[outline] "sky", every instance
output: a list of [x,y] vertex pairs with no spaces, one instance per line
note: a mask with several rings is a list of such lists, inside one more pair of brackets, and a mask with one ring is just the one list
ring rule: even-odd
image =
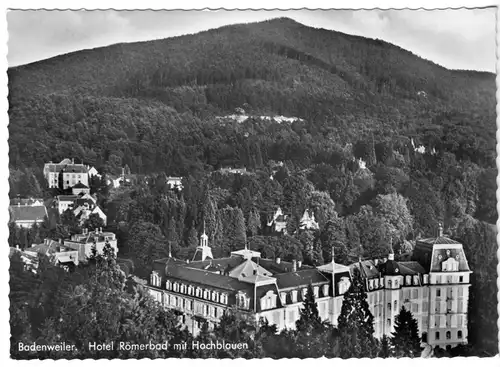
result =
[[312,27],[329,29],[355,35],[381,39],[397,45],[433,62],[451,69],[468,69],[494,72],[496,59],[495,52],[495,8],[486,9],[432,10],[339,10],[255,11],[97,11],[8,11],[7,16],[9,38],[8,43],[8,66],[21,65],[74,51],[104,46],[117,43],[151,40],[193,33],[230,24],[255,22],[285,16]]

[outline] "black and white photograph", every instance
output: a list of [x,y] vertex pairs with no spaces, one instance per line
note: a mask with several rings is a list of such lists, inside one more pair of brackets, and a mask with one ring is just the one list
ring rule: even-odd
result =
[[112,359],[159,359],[408,358],[495,357],[499,353],[497,266],[496,61],[496,7],[429,10],[393,9],[255,10],[8,10],[8,208],[9,290],[10,358],[16,360]]

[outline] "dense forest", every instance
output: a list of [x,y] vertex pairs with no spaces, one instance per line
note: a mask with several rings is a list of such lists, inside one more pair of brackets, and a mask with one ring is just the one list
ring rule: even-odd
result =
[[[19,67],[9,69],[9,143],[11,195],[52,197],[53,192],[47,189],[42,173],[44,162],[73,158],[98,168],[106,177],[118,174],[127,165],[135,178],[131,185],[109,190],[102,181],[90,183],[108,217],[109,228],[118,234],[120,256],[134,260],[136,275],[147,276],[153,260],[171,253],[178,258],[191,258],[204,226],[215,256],[222,256],[247,244],[268,258],[299,259],[314,266],[331,260],[332,243],[338,263],[348,264],[360,258],[386,257],[392,246],[400,259],[409,257],[417,238],[436,235],[438,223],[443,223],[447,233],[463,243],[473,274],[470,308],[469,336],[476,353],[497,354],[496,247],[495,85],[494,74],[446,69],[382,41],[307,27],[286,18],[259,23],[224,27],[189,36],[82,51]],[[11,227],[11,244],[27,245],[35,238],[63,236],[76,230],[70,215],[64,215],[55,226],[48,223],[20,235]],[[266,223],[279,206],[288,215],[287,234],[278,236]],[[319,224],[320,230],[300,230],[300,219],[306,208],[312,210]],[[166,176],[183,176],[183,190],[171,190],[166,183]],[[219,172],[220,167],[246,167],[249,173],[242,175]],[[281,122],[261,117],[279,115],[299,118],[293,122]],[[242,123],[229,116],[234,114],[249,117]]]

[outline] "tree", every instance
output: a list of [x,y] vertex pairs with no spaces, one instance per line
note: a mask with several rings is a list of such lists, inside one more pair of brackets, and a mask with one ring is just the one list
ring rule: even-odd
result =
[[[78,232],[79,228],[79,222],[74,213],[72,209],[68,209],[63,212],[59,218],[60,218],[60,223],[68,228],[70,233],[73,234]],[[89,229],[92,230],[94,229]]]
[[[91,258],[86,266],[76,268],[72,274],[53,264],[43,256],[39,256],[39,264],[36,274],[24,271],[19,259],[13,258],[11,285],[11,324],[13,328],[11,339],[11,350],[13,358],[33,359],[44,358],[56,359],[63,358],[164,358],[177,355],[171,348],[139,351],[115,348],[109,351],[89,350],[88,343],[105,343],[146,344],[151,343],[157,345],[178,339],[181,333],[177,326],[177,319],[171,312],[158,305],[142,287],[131,286],[126,288],[125,276],[117,265],[111,247],[106,247],[102,254]],[[18,352],[18,343],[38,343],[57,344],[63,342],[76,346],[74,350],[66,351]]]
[[381,358],[387,358],[391,356],[391,350],[390,339],[384,334],[381,340],[380,350],[378,354],[378,357]]
[[397,357],[408,357],[412,358],[419,357],[421,352],[420,344],[420,340],[417,320],[413,317],[412,313],[403,306],[400,311],[400,312],[395,318],[394,332],[392,333],[391,342],[394,349],[394,355]]
[[341,311],[338,320],[338,328],[340,335],[340,358],[361,358],[365,357],[372,358],[376,356],[377,351],[376,346],[376,342],[373,336],[374,330],[373,322],[374,318],[369,309],[364,283],[359,270],[355,269],[353,273],[351,286],[344,295]]
[[385,195],[378,195],[375,201],[374,213],[385,223],[394,243],[401,243],[413,229],[413,218],[407,206],[407,199],[397,193],[393,193]]
[[168,249],[166,245],[166,240],[158,226],[148,222],[139,222],[134,224],[130,230],[128,238],[128,246],[130,254],[137,260],[136,269],[137,269],[136,273],[146,277],[149,276],[153,261],[167,256],[168,252]]
[[252,237],[256,235],[257,235],[258,231],[261,227],[261,221],[259,213],[255,207],[253,207],[250,212],[249,215],[247,227],[248,232],[249,232]]
[[83,226],[89,230],[89,231],[93,231],[100,228],[104,227],[104,220],[97,213],[93,213],[89,215],[89,216],[85,221]]
[[323,323],[320,317],[317,304],[315,300],[312,284],[309,284],[307,290],[305,299],[303,301],[303,308],[300,309],[300,315],[299,320],[296,321],[296,328],[299,332],[301,331],[305,331],[310,334],[312,330],[323,330]]

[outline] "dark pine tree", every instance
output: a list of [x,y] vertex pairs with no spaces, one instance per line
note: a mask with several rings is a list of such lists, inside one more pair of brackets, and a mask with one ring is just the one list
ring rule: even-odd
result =
[[378,357],[381,358],[387,358],[391,356],[391,350],[390,339],[384,334],[381,340],[381,344],[379,354],[378,352]]
[[395,319],[395,331],[392,333],[391,342],[394,348],[394,355],[397,357],[419,357],[421,352],[420,344],[420,340],[417,320],[413,317],[412,313],[403,306],[400,312]]
[[321,329],[323,324],[321,318],[319,317],[319,313],[317,304],[315,300],[313,289],[311,284],[309,284],[303,304],[304,307],[300,310],[300,318],[296,322],[296,329],[299,331],[308,331]]
[[340,334],[340,341],[339,350],[341,358],[361,358],[365,357],[370,358],[376,357],[378,352],[375,340],[373,336],[374,330],[373,322],[374,318],[369,309],[364,282],[359,272],[356,268],[352,277],[352,283],[348,291],[344,295],[344,299],[342,304],[341,313],[338,319],[338,330]]

